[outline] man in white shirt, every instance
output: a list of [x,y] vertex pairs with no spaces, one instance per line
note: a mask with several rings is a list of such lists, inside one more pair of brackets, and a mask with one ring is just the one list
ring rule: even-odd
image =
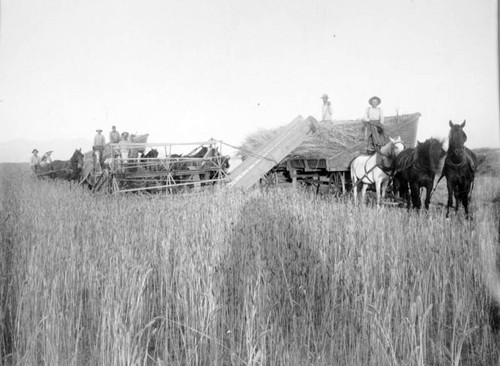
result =
[[104,135],[101,134],[102,130],[103,129],[97,129],[96,131],[97,133],[94,138],[94,142],[93,146],[95,162],[101,163],[100,164],[102,169],[103,165],[103,155],[106,143]]
[[116,129],[116,126],[112,126],[112,130],[109,135],[110,143],[119,143],[121,139],[120,134]]
[[33,155],[31,156],[30,163],[31,170],[36,174],[37,171],[40,167],[41,159],[38,155],[38,150],[36,149],[35,148],[32,152]]
[[368,153],[372,153],[378,150],[385,142],[385,136],[384,131],[382,126],[384,122],[384,117],[382,109],[379,106],[381,102],[381,98],[374,96],[368,100],[370,106],[366,110],[363,119],[365,126],[365,140],[367,143],[367,149]]
[[322,94],[324,95],[320,98],[323,100],[322,113],[322,121],[332,121],[332,111],[331,102],[328,100],[329,98],[327,94]]

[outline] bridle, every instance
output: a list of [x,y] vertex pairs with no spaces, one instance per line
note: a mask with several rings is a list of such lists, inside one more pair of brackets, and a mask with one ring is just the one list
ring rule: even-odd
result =
[[[79,162],[76,151],[75,153],[70,160],[70,169],[75,170],[81,169],[79,165],[80,165]],[[82,165],[83,167],[83,164]]]

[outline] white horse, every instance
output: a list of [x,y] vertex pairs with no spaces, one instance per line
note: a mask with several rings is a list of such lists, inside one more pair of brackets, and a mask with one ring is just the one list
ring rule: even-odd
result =
[[387,187],[389,183],[390,177],[394,171],[394,165],[396,156],[404,149],[404,145],[399,135],[397,139],[390,138],[389,142],[374,154],[370,155],[363,154],[353,159],[350,165],[351,174],[351,178],[353,186],[353,193],[355,204],[357,201],[357,185],[362,183],[362,202],[364,202],[365,195],[369,184],[375,184],[377,200],[377,205],[380,204],[381,199],[384,199]]

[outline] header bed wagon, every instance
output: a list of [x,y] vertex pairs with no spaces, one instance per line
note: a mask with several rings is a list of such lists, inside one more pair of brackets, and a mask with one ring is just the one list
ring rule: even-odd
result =
[[[316,131],[308,137],[297,147],[259,179],[262,186],[290,184],[294,186],[303,185],[314,189],[318,192],[345,193],[351,186],[349,166],[351,161],[356,157],[366,152],[367,145],[364,139],[364,124],[360,119],[350,121],[322,121],[317,124]],[[393,138],[400,136],[407,148],[416,146],[416,138],[420,113],[386,117],[384,125],[385,134]],[[258,149],[260,145],[280,134],[280,129],[264,132],[265,137],[251,136],[242,147],[242,158],[246,159],[246,152]]]

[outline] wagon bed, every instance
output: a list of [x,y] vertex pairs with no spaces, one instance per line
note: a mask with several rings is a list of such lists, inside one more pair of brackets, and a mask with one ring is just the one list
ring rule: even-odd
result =
[[[298,147],[289,154],[262,177],[261,184],[267,185],[272,184],[291,183],[295,186],[299,183],[307,185],[313,185],[318,189],[326,189],[336,192],[340,191],[345,192],[350,183],[349,166],[351,161],[356,157],[365,153],[367,147],[364,138],[363,122],[358,120],[350,121],[319,121],[319,127],[315,134],[310,136]],[[385,118],[384,128],[387,135],[393,138],[400,136],[404,143],[406,148],[416,146],[416,139],[420,112],[397,116],[390,116]]]

